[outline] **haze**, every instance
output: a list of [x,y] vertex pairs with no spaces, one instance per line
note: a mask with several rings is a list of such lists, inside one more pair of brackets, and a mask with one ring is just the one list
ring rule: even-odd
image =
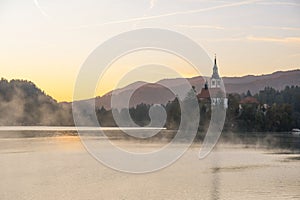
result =
[[[0,22],[1,30],[0,63],[1,77],[9,79],[26,79],[34,82],[47,93],[59,101],[71,101],[74,84],[79,68],[91,51],[104,41],[117,34],[134,29],[148,27],[165,28],[179,32],[188,36],[204,48],[211,57],[217,53],[221,76],[239,76],[249,74],[263,74],[281,70],[285,70],[299,68],[300,54],[300,3],[296,1],[248,1],[223,1],[193,0],[112,0],[100,1],[90,0],[86,1],[30,0],[25,1],[17,0],[1,0],[0,5]],[[179,65],[175,58],[169,58],[168,63],[173,66],[185,77],[190,77],[198,75],[184,65]],[[99,89],[97,95],[101,95],[113,88],[108,83],[106,88]],[[162,76],[152,77],[146,76],[142,79],[149,81],[155,81]],[[112,72],[111,80],[119,80],[117,73]],[[122,63],[119,66],[131,67],[131,61]],[[166,78],[173,77],[172,74],[166,74]],[[140,61],[144,58],[139,56]]]

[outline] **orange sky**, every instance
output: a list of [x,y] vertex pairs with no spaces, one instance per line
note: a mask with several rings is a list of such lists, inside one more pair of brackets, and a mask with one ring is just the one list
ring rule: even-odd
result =
[[[59,101],[71,101],[75,82],[78,72],[82,64],[91,52],[100,44],[113,36],[129,30],[148,27],[163,28],[181,33],[189,37],[200,45],[213,58],[214,53],[217,53],[220,75],[225,76],[240,76],[250,74],[265,74],[280,70],[286,70],[299,68],[300,54],[300,4],[296,1],[250,1],[195,1],[174,0],[171,5],[169,1],[160,0],[153,2],[145,0],[138,1],[114,0],[87,2],[63,2],[55,0],[37,0],[27,1],[5,0],[0,2],[0,24],[1,28],[0,63],[1,77],[9,79],[26,79],[34,82],[47,93]],[[191,67],[178,58],[161,53],[151,53],[151,59],[145,54],[132,54],[119,60],[102,81],[95,95],[100,95],[112,89],[125,71],[137,66],[145,65],[151,63],[161,63],[176,70],[184,76],[188,77],[198,75]],[[154,81],[164,78],[171,78],[176,75],[163,69],[157,76],[147,74],[130,76],[132,78],[121,82],[121,86],[139,80]],[[207,71],[202,74],[210,76],[209,66]]]

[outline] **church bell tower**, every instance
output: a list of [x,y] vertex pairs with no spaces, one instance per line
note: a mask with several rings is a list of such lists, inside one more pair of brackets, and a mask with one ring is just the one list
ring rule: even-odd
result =
[[218,71],[218,69],[216,61],[216,54],[214,60],[213,73],[211,79],[211,85],[210,83],[211,88],[220,88],[221,86],[221,81]]

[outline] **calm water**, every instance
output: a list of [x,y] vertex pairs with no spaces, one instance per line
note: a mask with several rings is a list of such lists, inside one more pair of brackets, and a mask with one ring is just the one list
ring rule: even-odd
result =
[[[199,160],[197,156],[201,144],[194,144],[179,160],[169,167],[154,173],[135,175],[118,172],[104,166],[91,157],[83,147],[78,137],[72,132],[22,131],[12,132],[0,131],[0,199],[10,199],[14,200],[23,199],[44,200],[60,199],[64,200],[95,199],[207,199],[211,200],[230,199],[300,199],[300,156],[294,143],[298,143],[299,139],[282,134],[265,137],[250,136],[233,140],[231,136],[223,138],[211,154],[205,160]],[[148,143],[138,141],[119,139],[114,142],[123,148],[134,151],[153,151],[166,144],[168,140],[156,140]],[[270,147],[269,142],[274,146],[279,144],[280,148]],[[118,134],[110,129],[112,135]],[[165,131],[167,136],[171,132]]]

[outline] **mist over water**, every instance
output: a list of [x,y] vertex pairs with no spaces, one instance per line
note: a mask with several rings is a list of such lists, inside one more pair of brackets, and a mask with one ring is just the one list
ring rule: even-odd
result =
[[[165,141],[170,141],[176,135],[178,130],[166,130],[166,128],[150,127],[92,127],[54,126],[0,126],[0,138],[15,138],[45,137],[68,136],[78,136],[77,130],[79,130],[84,132],[86,136],[94,136],[99,137],[104,135],[111,139],[112,138],[116,140],[123,140],[142,141],[146,143]],[[267,133],[263,132],[247,132],[241,133],[223,132],[218,142],[220,144],[229,144],[236,145],[234,144],[242,145],[246,148],[255,148],[278,149],[288,150],[297,152],[300,151],[300,136],[293,135],[289,132],[271,132]],[[197,144],[201,144],[204,136],[208,133],[199,132],[196,137],[194,143]],[[146,135],[148,130],[152,130],[158,132],[154,136],[146,138],[142,137],[145,131]],[[135,134],[142,136],[137,138],[130,136]],[[132,132],[132,134],[127,134],[121,130],[125,130],[128,132]],[[185,141],[183,137],[181,142]]]
[[59,103],[51,97],[47,95],[33,83],[29,81],[21,80],[14,80],[8,81],[2,78],[0,81],[0,126],[23,126],[34,125],[36,126],[41,125],[45,126],[46,125],[50,126],[57,125],[73,125],[73,120],[72,115],[71,108],[70,104],[66,103]]
[[[282,135],[275,135],[267,137],[259,137],[254,135],[240,138],[224,135],[209,156],[202,160],[198,159],[197,154],[201,145],[201,141],[196,141],[180,159],[170,166],[157,172],[138,175],[134,175],[113,170],[96,161],[85,150],[75,132],[62,130],[58,131],[45,130],[25,131],[0,131],[0,153],[1,157],[0,173],[1,177],[0,188],[0,199],[31,199],[35,200],[42,199],[48,200],[57,199],[129,199],[202,199],[206,200],[237,199],[296,199],[300,198],[299,152],[293,150],[286,145],[285,147],[264,145],[269,141],[278,142]],[[175,133],[167,130],[161,131],[160,136],[151,140],[136,140],[124,136],[117,130],[107,130],[106,134],[115,139],[111,141],[120,147],[133,152],[151,152],[163,147]],[[90,138],[96,144],[102,142],[101,137]],[[297,139],[298,143],[300,139],[291,137],[287,140],[278,143],[289,143],[290,140]],[[64,127],[54,127],[59,129]]]

